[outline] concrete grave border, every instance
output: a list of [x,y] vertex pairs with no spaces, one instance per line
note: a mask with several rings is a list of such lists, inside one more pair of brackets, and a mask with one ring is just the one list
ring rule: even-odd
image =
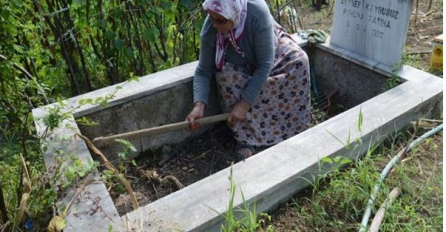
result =
[[[233,206],[242,206],[241,189],[248,203],[256,203],[258,213],[268,211],[293,196],[296,192],[309,185],[306,179],[311,180],[313,176],[326,171],[320,164],[319,160],[324,157],[344,156],[352,158],[362,155],[367,149],[386,137],[408,125],[410,121],[442,110],[443,80],[430,74],[408,66],[404,66],[395,74],[406,82],[310,129],[233,166],[233,178],[237,187],[237,192]],[[85,187],[87,194],[82,194],[70,210],[70,214],[66,218],[68,227],[63,231],[106,231],[110,225],[114,231],[126,231],[134,227],[138,231],[218,231],[223,220],[216,212],[225,213],[229,199],[229,176],[230,168],[226,168],[181,190],[140,208],[120,218],[108,193],[97,172],[94,175],[96,182]],[[59,151],[77,155],[84,163],[93,162],[92,157],[84,142],[76,137],[73,141],[73,133],[81,133],[74,119],[104,109],[102,106],[83,106],[73,112],[72,116],[47,136],[42,142],[45,163],[48,169],[55,165],[55,154]],[[107,107],[115,106],[192,80],[193,72],[198,62],[188,64],[142,77],[139,83],[128,83],[126,87],[120,90]],[[387,76],[392,76],[391,69],[327,43],[318,45],[318,48]],[[76,106],[78,100],[88,97],[92,98],[105,95],[115,90],[115,85],[66,100],[68,106]],[[46,114],[45,106],[33,110],[38,136],[44,134],[44,125],[39,119]],[[348,150],[339,141],[346,141],[350,133],[351,141],[360,138],[364,147],[357,143],[352,145],[356,150]],[[58,200],[58,206],[63,207],[72,197],[74,193],[74,188],[63,199]],[[362,129],[358,132],[358,117],[361,111],[363,118]],[[96,213],[91,210],[97,208],[97,204],[101,207]],[[300,44],[304,47],[306,42],[298,39]],[[100,199],[98,204],[91,199]]]

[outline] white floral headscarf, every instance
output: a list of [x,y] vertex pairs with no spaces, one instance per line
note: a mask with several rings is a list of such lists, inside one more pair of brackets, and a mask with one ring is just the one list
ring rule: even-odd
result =
[[244,30],[245,22],[247,14],[247,0],[206,0],[203,4],[203,9],[207,11],[207,10],[211,10],[221,15],[227,19],[232,21],[235,25],[233,29],[229,31],[227,37],[223,34],[221,32],[217,32],[216,45],[216,56],[215,61],[217,69],[221,70],[224,65],[224,60],[225,50],[230,42],[234,47],[237,52],[243,56],[245,55],[236,44],[238,42],[243,38],[244,34]]

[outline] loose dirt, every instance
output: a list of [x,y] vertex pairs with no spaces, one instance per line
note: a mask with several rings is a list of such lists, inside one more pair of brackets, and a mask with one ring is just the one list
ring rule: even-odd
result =
[[[139,155],[135,160],[135,165],[127,166],[127,174],[132,182],[132,187],[134,191],[144,195],[147,199],[143,199],[141,205],[149,203],[157,200],[197,181],[215,173],[231,165],[231,162],[236,162],[236,157],[234,152],[235,142],[227,126],[223,124],[219,124],[212,130],[207,132],[200,136],[190,139],[182,144],[170,146],[166,146],[162,149],[154,150],[148,150]],[[121,196],[118,206],[118,210],[121,214],[126,213],[125,204],[121,203],[124,200],[129,203],[129,199],[121,199],[122,195],[115,189],[110,190],[113,200]]]
[[[235,152],[236,142],[233,138],[231,132],[224,122],[216,125],[213,129],[197,137],[188,140],[180,144],[172,145],[157,149],[144,151],[132,162],[116,163],[113,165],[120,167],[120,171],[124,170],[126,177],[131,183],[133,189],[141,206],[157,200],[174,192],[184,187],[194,183],[223,169],[228,167],[233,163],[238,162]],[[109,190],[111,196],[114,201],[120,215],[132,211],[131,207],[131,199],[122,186],[118,185],[113,185]],[[341,112],[340,107],[320,108],[326,106],[323,101],[318,104],[314,103],[313,110],[313,126]],[[333,105],[339,105],[335,95],[330,100]],[[257,147],[254,152],[257,153],[268,147]]]

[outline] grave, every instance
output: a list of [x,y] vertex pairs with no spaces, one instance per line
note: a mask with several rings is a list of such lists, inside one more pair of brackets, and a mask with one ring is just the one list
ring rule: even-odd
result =
[[[382,60],[380,56],[357,47],[352,48],[339,42],[334,31],[341,7],[336,6],[332,40],[317,46],[315,63],[318,84],[322,90],[339,89],[339,95],[348,110],[306,131],[259,153],[233,166],[233,179],[237,187],[234,203],[236,207],[242,205],[241,189],[248,204],[256,204],[258,213],[270,210],[291,197],[297,192],[309,185],[308,181],[330,168],[319,163],[321,158],[341,156],[355,158],[362,156],[367,149],[392,134],[409,125],[410,121],[422,117],[429,117],[442,111],[442,79],[409,66],[402,66],[398,71],[393,71],[394,64],[400,62],[398,57]],[[115,97],[106,106],[94,105],[79,105],[79,99],[103,97],[115,92],[116,86],[112,86],[66,100],[65,110],[74,107],[69,118],[42,140],[45,164],[50,172],[56,163],[56,154],[74,154],[85,163],[91,162],[93,158],[85,143],[73,135],[78,132],[91,138],[175,122],[182,121],[191,108],[192,100],[192,78],[197,62],[188,64],[142,77],[139,81],[116,85],[124,87],[115,93]],[[103,182],[99,180],[99,175],[95,172],[95,182],[87,186],[74,203],[67,217],[67,228],[63,231],[106,231],[109,227],[116,231],[127,231],[131,229],[139,231],[218,231],[223,219],[219,214],[226,211],[229,200],[229,167],[189,186],[123,216],[119,216]],[[144,138],[132,141],[139,150],[168,143],[178,143],[190,136],[195,136],[213,127],[209,126],[193,134],[186,131],[175,132],[156,137]],[[46,129],[41,120],[55,104],[33,110],[38,135],[43,135]],[[100,122],[100,127],[90,128],[77,125],[75,119],[85,117]],[[341,1],[335,3],[339,5],[349,4],[345,8],[365,9],[365,1]],[[72,199],[75,188],[57,202],[60,210]],[[215,91],[207,114],[215,114],[221,111],[216,101]],[[403,11],[387,1],[389,5],[375,5],[398,11],[399,20],[404,20]],[[400,85],[387,90],[386,85],[388,78],[398,78]],[[108,147],[104,151],[112,159],[118,147]],[[306,41],[296,38],[302,47],[306,47]],[[350,149],[341,143],[351,140]],[[402,37],[395,41],[405,41],[405,32]],[[405,45],[393,44],[392,48]],[[358,129],[358,120],[363,121]],[[407,1],[395,1],[402,4]],[[390,21],[392,29],[394,24]]]

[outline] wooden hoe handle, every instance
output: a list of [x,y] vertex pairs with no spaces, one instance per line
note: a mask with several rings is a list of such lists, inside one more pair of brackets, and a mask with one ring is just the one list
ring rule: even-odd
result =
[[[103,137],[94,138],[93,142],[96,146],[100,148],[106,146],[115,142],[115,139],[125,139],[129,140],[136,139],[147,136],[159,134],[188,128],[189,126],[189,122],[185,121],[183,122],[175,123],[161,126],[134,131]],[[202,125],[217,122],[224,121],[228,116],[227,112],[226,114],[222,114],[203,118],[196,120],[196,122]]]

